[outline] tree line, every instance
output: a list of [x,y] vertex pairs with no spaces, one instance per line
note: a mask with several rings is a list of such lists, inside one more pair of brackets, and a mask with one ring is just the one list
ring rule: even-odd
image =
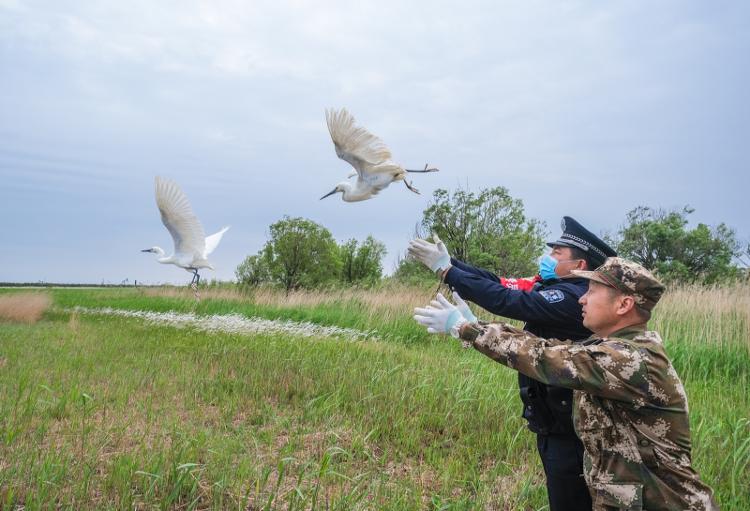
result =
[[[473,191],[460,188],[452,192],[442,189],[436,190],[420,221],[415,226],[415,236],[426,238],[435,233],[442,239],[451,255],[461,260],[504,276],[529,276],[536,273],[538,257],[544,252],[548,234],[545,223],[526,215],[522,201],[512,197],[504,186]],[[636,261],[657,274],[663,281],[708,284],[723,283],[749,277],[750,245],[739,242],[735,231],[723,223],[713,227],[700,223],[691,229],[688,218],[695,211],[688,207],[671,211],[639,206],[627,213],[624,224],[614,233],[602,236],[621,256]],[[234,271],[239,283],[246,286],[274,285],[289,291],[335,285],[372,286],[383,279],[383,261],[386,251],[384,244],[370,236],[362,241],[351,239],[339,244],[327,228],[308,219],[286,216],[269,226],[269,239],[257,254],[248,256]],[[422,264],[400,257],[393,278],[412,283],[434,281],[434,277]]]
[[308,219],[286,216],[269,227],[269,238],[262,249],[255,255],[248,256],[235,270],[235,275],[241,284],[251,286],[270,284],[284,288],[287,292],[303,288],[311,288],[340,283],[347,285],[372,285],[382,278],[382,260],[386,253],[385,244],[369,236],[363,241],[351,239],[339,245],[328,229]]

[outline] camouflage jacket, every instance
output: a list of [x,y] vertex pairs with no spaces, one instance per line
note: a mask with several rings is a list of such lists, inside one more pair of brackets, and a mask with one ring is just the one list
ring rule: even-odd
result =
[[691,467],[691,440],[688,419],[687,398],[682,384],[667,356],[659,335],[645,330],[643,325],[622,330],[605,339],[594,338],[573,344],[556,340],[545,340],[503,323],[468,325],[461,329],[461,337],[490,358],[546,384],[574,389],[573,418],[576,432],[585,446],[584,475],[592,495],[593,509],[663,510],[718,510],[711,490]]

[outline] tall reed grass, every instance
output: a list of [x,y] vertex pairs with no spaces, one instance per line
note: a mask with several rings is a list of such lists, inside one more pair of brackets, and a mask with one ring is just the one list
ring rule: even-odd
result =
[[[546,504],[542,471],[531,436],[522,424],[514,372],[473,351],[462,350],[451,340],[429,335],[410,318],[413,307],[429,302],[436,288],[392,287],[286,293],[275,290],[202,289],[199,303],[188,288],[51,290],[56,305],[35,325],[0,323],[0,508],[135,509],[540,509]],[[750,510],[750,317],[750,286],[741,285],[725,288],[670,288],[657,307],[650,327],[659,331],[688,391],[694,464],[726,510]],[[213,314],[304,321],[376,332],[377,340],[346,342],[325,336],[301,337],[284,333],[252,335],[172,328],[135,319],[70,312],[76,306],[140,311],[177,312],[208,323]]]

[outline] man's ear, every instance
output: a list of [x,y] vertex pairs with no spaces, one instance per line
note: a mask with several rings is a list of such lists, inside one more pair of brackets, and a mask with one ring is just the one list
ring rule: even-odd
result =
[[635,301],[633,296],[626,294],[624,294],[619,297],[620,303],[616,312],[618,315],[623,316],[627,314],[636,307]]
[[578,260],[575,270],[589,270],[592,269],[588,267],[588,262],[584,259],[583,259]]

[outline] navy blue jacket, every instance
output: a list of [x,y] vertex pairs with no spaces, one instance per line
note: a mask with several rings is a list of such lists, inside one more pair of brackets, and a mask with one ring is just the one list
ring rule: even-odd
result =
[[[452,267],[445,276],[445,282],[465,300],[470,300],[493,314],[525,322],[524,329],[542,338],[581,340],[588,338],[592,333],[582,325],[582,309],[577,300],[588,290],[588,280],[579,278],[562,279],[542,281],[533,291],[520,291],[507,288],[502,285],[498,276],[491,272],[477,268],[452,258]],[[546,385],[519,373],[519,387],[524,406],[523,417],[527,419],[530,430],[543,434],[574,434],[572,419],[572,391]]]

